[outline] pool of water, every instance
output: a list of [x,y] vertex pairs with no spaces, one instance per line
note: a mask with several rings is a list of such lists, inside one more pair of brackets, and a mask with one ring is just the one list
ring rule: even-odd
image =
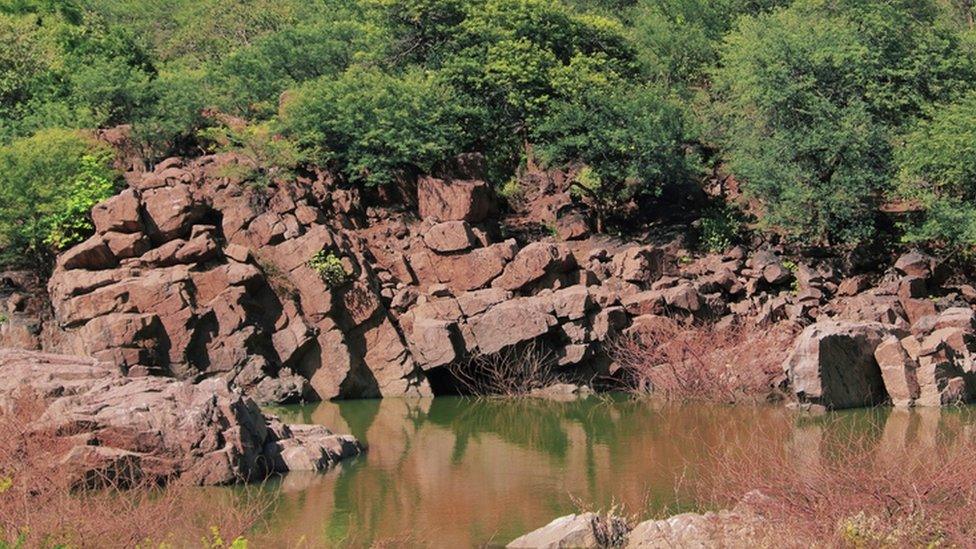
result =
[[577,511],[578,507],[605,508],[618,503],[647,515],[663,515],[691,508],[696,504],[687,488],[714,452],[744,437],[762,433],[771,446],[787,444],[799,460],[820,454],[833,436],[841,441],[840,433],[855,431],[877,444],[903,450],[906,444],[933,443],[946,432],[976,424],[970,409],[941,412],[937,410],[900,411],[883,408],[835,413],[828,418],[805,415],[776,406],[667,405],[622,397],[603,397],[567,402],[535,400],[481,400],[443,397],[423,400],[386,399],[320,403],[276,410],[286,421],[324,424],[337,432],[351,433],[369,445],[369,452],[324,474],[291,473],[272,483],[278,495],[264,534],[280,540],[303,540],[309,546],[365,546],[382,541],[392,546],[449,547],[498,546],[559,516]]

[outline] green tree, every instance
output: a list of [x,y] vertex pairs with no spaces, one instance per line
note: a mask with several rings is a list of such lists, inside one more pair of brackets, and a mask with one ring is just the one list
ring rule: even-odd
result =
[[463,144],[456,96],[450,86],[419,70],[410,71],[398,76],[375,69],[354,67],[337,77],[326,77],[311,81],[298,89],[283,105],[281,120],[284,132],[295,139],[312,161],[335,168],[352,182],[374,185],[394,182],[400,176],[410,172],[430,170],[434,164],[459,152]]
[[940,13],[935,3],[897,0],[883,3],[842,1],[801,0],[789,8],[743,19],[724,42],[720,66],[714,73],[714,95],[720,142],[731,171],[745,180],[747,193],[761,201],[766,209],[760,222],[791,237],[817,242],[856,243],[874,237],[877,206],[889,188],[893,173],[890,137],[919,116],[927,103],[957,94],[972,81],[972,60],[949,31],[939,25]]
[[111,195],[116,177],[110,166],[111,150],[79,131],[52,129],[42,131],[30,137],[16,139],[8,145],[0,147],[0,247],[3,263],[44,267],[50,259],[53,249],[76,242],[90,231],[89,211],[93,204]]
[[553,105],[551,114],[541,122],[535,134],[540,157],[549,165],[578,165],[572,189],[573,194],[589,206],[596,215],[599,231],[603,231],[606,220],[623,204],[641,196],[658,194],[664,186],[687,180],[694,171],[694,164],[685,152],[684,118],[681,108],[672,102],[659,87],[629,85],[619,78],[607,77],[607,73],[579,66],[593,64],[579,59],[553,77],[562,98]]
[[920,122],[904,139],[903,145],[897,150],[899,194],[905,198],[916,201],[925,209],[918,223],[910,225],[906,233],[906,240],[945,245],[956,248],[971,248],[976,245],[976,92],[972,92],[955,102],[933,108],[930,119]]

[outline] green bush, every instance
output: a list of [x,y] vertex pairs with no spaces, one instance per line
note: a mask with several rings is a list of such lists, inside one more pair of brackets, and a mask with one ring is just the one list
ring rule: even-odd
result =
[[976,171],[976,91],[955,102],[932,109],[931,118],[918,124],[904,139],[904,143],[896,153],[899,168],[898,191],[902,198],[918,201],[924,208],[922,220],[908,228],[905,238],[912,242],[925,242],[970,248],[976,245]]
[[80,132],[69,130],[44,130],[28,138],[22,138],[0,148],[0,247],[3,264],[47,265],[53,250],[78,241],[90,233],[89,211],[93,204],[112,195],[116,174],[110,169],[111,151]]
[[259,187],[266,187],[275,182],[282,181],[290,181],[294,179],[294,171],[305,158],[293,142],[276,133],[271,123],[247,124],[231,121],[225,122],[201,131],[201,137],[211,142],[215,150],[221,152],[235,152],[242,160],[229,169],[237,171],[232,174],[223,174],[244,183],[248,183]]
[[326,77],[312,81],[298,89],[284,105],[281,120],[285,133],[295,139],[313,162],[334,167],[351,181],[368,185],[376,185],[394,182],[400,175],[414,170],[429,171],[434,164],[461,151],[462,141],[459,115],[460,108],[450,87],[421,71],[411,71],[401,75],[392,75],[375,69],[353,68],[338,77]]
[[342,263],[341,258],[334,253],[321,250],[314,255],[308,262],[308,266],[319,274],[326,285],[330,288],[336,288],[340,287],[348,281],[350,276]]
[[[551,105],[551,112],[540,124],[536,134],[539,156],[548,165],[560,166],[576,164],[582,165],[573,183],[572,192],[595,212],[599,231],[604,230],[607,218],[621,205],[643,195],[657,195],[665,185],[685,181],[694,171],[694,164],[685,152],[683,112],[661,90],[651,87],[627,85],[621,80],[597,71],[580,78],[556,79],[566,98]],[[573,75],[578,76],[587,70],[570,65]]]
[[721,52],[721,64],[714,74],[715,112],[719,120],[720,140],[731,171],[744,180],[746,191],[766,206],[761,223],[796,239],[832,243],[854,243],[871,239],[875,233],[874,219],[882,195],[889,190],[893,174],[890,137],[921,114],[923,107],[930,101],[957,93],[972,81],[973,60],[960,48],[955,36],[940,24],[939,8],[933,2],[900,0],[884,3],[865,3],[852,0],[826,3],[815,0],[800,0],[788,9],[741,19],[737,30],[729,35]]

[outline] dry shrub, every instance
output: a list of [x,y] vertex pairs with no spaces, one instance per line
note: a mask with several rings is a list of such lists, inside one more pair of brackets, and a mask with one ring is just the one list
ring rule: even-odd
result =
[[6,408],[0,407],[0,546],[26,547],[57,546],[82,547],[153,547],[167,544],[178,546],[230,547],[259,520],[270,504],[271,498],[259,496],[256,490],[245,490],[238,494],[186,486],[171,486],[164,489],[154,479],[142,479],[132,486],[124,479],[105,477],[95,480],[102,489],[93,489],[78,485],[78,471],[64,464],[62,458],[73,443],[66,438],[34,429],[32,425],[45,408],[44,400],[32,395],[24,395],[16,399]]
[[556,372],[556,359],[552,353],[534,342],[521,346],[511,347],[490,355],[477,356],[464,363],[452,364],[449,369],[461,391],[466,394],[478,396],[517,396],[527,394],[536,389],[541,389],[559,382]]
[[610,345],[610,353],[615,362],[621,367],[626,388],[638,394],[653,393],[668,400],[683,401],[735,402],[745,400],[758,400],[771,397],[782,374],[782,362],[789,350],[794,334],[792,330],[781,325],[765,328],[746,326],[720,328],[713,324],[682,326],[673,322],[661,322],[653,327],[629,336],[620,337]]
[[757,490],[765,497],[750,499],[750,507],[762,518],[764,542],[777,547],[971,547],[976,536],[976,445],[968,432],[962,432],[952,440],[921,448],[901,447],[894,451],[862,431],[839,431],[830,425],[844,418],[825,418],[822,425],[813,429],[814,437],[801,436],[802,444],[773,445],[775,439],[760,431],[714,455],[705,475],[697,481],[700,502],[711,508],[731,508],[742,494]]

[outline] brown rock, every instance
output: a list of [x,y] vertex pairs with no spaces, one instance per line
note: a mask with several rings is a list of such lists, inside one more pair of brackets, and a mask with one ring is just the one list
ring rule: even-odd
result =
[[456,252],[466,250],[476,245],[477,241],[467,222],[463,221],[447,221],[435,225],[426,231],[423,238],[426,245],[434,251],[443,253]]
[[874,355],[875,350],[890,333],[890,328],[878,323],[860,322],[821,321],[808,327],[798,336],[794,349],[784,363],[784,368],[794,392],[801,402],[817,404],[833,409],[838,409],[874,405],[883,402],[887,396],[881,372]]
[[552,296],[555,313],[557,317],[572,320],[577,320],[585,317],[587,312],[593,305],[589,292],[586,287],[579,285],[555,291]]
[[456,322],[452,321],[423,318],[414,321],[410,342],[419,366],[424,370],[449,364],[456,360],[463,351],[464,347]]
[[102,235],[104,241],[114,256],[118,259],[126,259],[140,256],[147,252],[151,246],[149,239],[141,233],[135,232],[131,233],[107,232]]
[[[175,478],[194,484],[221,484],[260,479],[271,473],[288,470],[277,457],[286,447],[303,442],[335,456],[331,446],[337,441],[323,437],[310,440],[294,436],[285,428],[269,429],[269,420],[253,402],[231,389],[220,379],[210,379],[194,384],[161,377],[124,378],[106,365],[74,357],[4,350],[0,351],[0,402],[7,402],[21,388],[32,388],[48,398],[47,409],[33,428],[88,436],[70,438],[77,442],[64,459],[81,467],[77,472],[82,482],[96,477],[99,472],[128,474],[137,472],[136,462],[151,458],[157,464],[153,473],[162,479]],[[354,445],[344,455],[361,451],[359,444],[345,438],[342,443]],[[86,440],[98,440],[98,450],[83,445]],[[305,465],[295,461],[286,465],[297,467]]]
[[910,406],[919,396],[919,386],[916,371],[919,364],[909,356],[898,337],[893,335],[889,335],[879,344],[874,353],[875,358],[880,368],[886,390],[894,406]]
[[579,240],[585,239],[590,233],[590,229],[586,219],[582,214],[576,212],[561,216],[556,220],[556,235],[558,239],[562,241]]
[[491,190],[484,181],[476,180],[446,180],[429,177],[421,177],[418,181],[418,205],[421,218],[440,222],[447,221],[466,221],[475,223],[485,220],[492,207]]
[[78,269],[93,270],[109,269],[117,266],[116,258],[101,236],[96,235],[62,253],[59,257],[58,262],[59,267],[66,270]]
[[94,206],[91,212],[92,219],[97,233],[102,234],[109,232],[128,233],[140,232],[143,228],[139,209],[140,205],[134,190],[126,189],[117,195]]
[[870,287],[870,281],[866,275],[859,275],[842,280],[837,290],[837,296],[853,296],[858,294]]
[[514,291],[522,289],[549,274],[566,272],[575,266],[575,258],[566,245],[543,242],[535,242],[520,250],[505,268],[501,276],[492,282],[493,287]]
[[194,199],[187,185],[177,185],[175,186],[155,189],[145,192],[143,196],[144,206],[150,222],[151,234],[163,241],[167,241],[187,235],[192,225],[202,219],[206,213],[206,207]]
[[628,248],[614,256],[612,260],[615,275],[627,282],[648,285],[655,281],[662,275],[664,267],[664,254],[662,250],[649,246]]
[[469,320],[469,324],[480,351],[484,354],[492,354],[514,345],[532,340],[547,333],[556,324],[556,320],[539,301],[533,298],[518,298],[498,304],[484,313]]
[[916,277],[924,279],[928,279],[932,276],[936,263],[934,258],[917,251],[913,251],[904,254],[898,258],[894,266],[898,271],[908,276]]

